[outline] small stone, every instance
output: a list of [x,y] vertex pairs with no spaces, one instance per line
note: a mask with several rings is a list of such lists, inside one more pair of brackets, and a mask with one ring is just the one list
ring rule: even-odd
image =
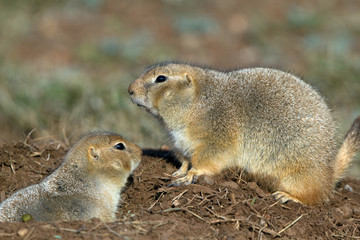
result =
[[181,204],[179,200],[177,199],[173,201],[173,206],[176,207],[177,207]]
[[353,192],[353,188],[349,185],[347,183],[344,187],[344,189],[350,192]]
[[239,189],[239,185],[236,183],[232,181],[225,181],[227,182],[222,182],[220,185],[223,187],[225,187],[236,190],[237,189]]
[[332,215],[338,222],[343,223],[345,219],[346,220],[350,218],[351,218],[352,214],[353,214],[353,210],[348,206],[341,206],[343,207],[336,208],[333,210]]
[[259,187],[255,182],[248,182],[248,185],[250,189],[255,191],[258,195],[258,196],[263,197],[265,194],[265,192],[260,188]]
[[258,186],[255,182],[248,182],[248,185],[251,190],[254,190],[259,187]]
[[267,226],[267,224],[265,220],[264,219],[260,219],[260,224],[259,222],[260,226],[265,227],[263,226]]
[[344,219],[348,219],[351,218],[352,214],[353,214],[353,210],[348,206],[344,205],[346,206],[343,206],[336,209],[339,211],[340,211]]
[[19,230],[18,229],[17,233],[20,237],[24,237],[28,232],[28,229],[24,228]]
[[31,157],[41,157],[42,152],[32,152],[28,155]]

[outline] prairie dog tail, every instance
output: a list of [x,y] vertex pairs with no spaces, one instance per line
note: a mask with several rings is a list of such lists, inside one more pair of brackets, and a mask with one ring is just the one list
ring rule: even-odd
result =
[[351,160],[356,154],[360,147],[360,116],[354,120],[354,121],[350,129],[347,133],[345,137],[345,139],[336,156],[335,163],[335,171],[334,175],[337,182],[338,181],[342,178],[345,171],[350,164]]

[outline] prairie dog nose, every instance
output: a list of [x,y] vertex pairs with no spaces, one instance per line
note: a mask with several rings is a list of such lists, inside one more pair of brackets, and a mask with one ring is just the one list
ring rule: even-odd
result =
[[131,95],[129,96],[138,95],[141,91],[141,90],[143,87],[142,83],[142,79],[140,78],[139,78],[135,80],[129,85],[128,92]]
[[133,83],[131,83],[128,88],[128,92],[131,96],[132,95],[134,94]]

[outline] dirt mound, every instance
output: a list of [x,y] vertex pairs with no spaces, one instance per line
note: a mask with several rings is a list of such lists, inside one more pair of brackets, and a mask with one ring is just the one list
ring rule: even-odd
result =
[[[177,162],[172,158],[170,153],[165,151],[145,150],[145,155],[142,162],[130,180],[128,188],[124,191],[123,196],[124,201],[119,209],[118,220],[113,223],[103,223],[96,219],[89,223],[80,222],[24,223],[0,223],[0,239],[7,239],[190,239],[261,239],[274,238],[297,239],[358,239],[360,235],[360,181],[346,179],[339,186],[332,199],[327,203],[320,206],[312,207],[303,206],[292,202],[281,204],[275,201],[271,195],[253,182],[248,182],[242,179],[238,171],[230,170],[219,176],[211,178],[200,178],[197,184],[179,187],[167,187],[171,179],[170,174],[176,170]],[[59,166],[66,152],[66,147],[58,142],[26,142],[0,146],[0,179],[2,183],[0,187],[1,202],[17,190],[40,181]]]

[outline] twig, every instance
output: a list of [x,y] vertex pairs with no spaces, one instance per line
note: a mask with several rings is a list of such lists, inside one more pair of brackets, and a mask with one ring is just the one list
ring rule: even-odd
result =
[[12,158],[10,153],[6,150],[3,150],[9,155],[10,167],[14,175],[16,175],[16,174],[13,164]]
[[279,235],[286,230],[292,226],[303,217],[303,214],[301,215],[291,223],[283,229],[282,230],[278,232],[278,236]]
[[136,229],[140,232],[144,233],[144,234],[148,231],[142,227],[141,224],[137,225],[134,225],[133,223],[132,227]]
[[258,239],[262,239],[262,237],[263,233],[261,233],[266,231],[262,231],[267,227],[263,226],[263,227],[259,229],[258,235]]
[[280,206],[285,209],[291,210],[291,208],[286,206],[282,204]]
[[[118,220],[114,221],[120,224],[138,224],[142,225],[146,224],[150,225],[160,223],[165,221],[156,220],[158,221],[127,221],[121,222],[124,220],[120,219],[116,219]],[[172,209],[171,207],[170,209]],[[162,213],[161,211],[160,213]],[[146,212],[146,209],[145,210]]]
[[195,198],[195,196],[193,196],[192,199],[189,200],[188,198],[188,201],[185,205],[184,203],[184,207],[188,206]]
[[[207,197],[203,198],[199,196],[198,198],[204,199],[199,203],[196,205],[198,206],[202,205],[205,201],[208,201],[208,198],[213,196],[215,195],[211,195],[209,196],[205,196]],[[197,196],[196,194],[195,197]]]
[[163,195],[163,192],[162,192],[156,201],[147,209],[148,211],[152,209],[156,204],[157,203],[158,203]]
[[217,203],[220,208],[224,207],[220,204],[219,199],[216,199]]
[[89,230],[88,232],[92,232],[93,231],[99,227],[104,223],[102,222],[100,223],[94,227]]
[[100,234],[92,233],[85,231],[81,231],[74,229],[65,228],[59,227],[55,227],[48,225],[42,225],[44,226],[40,226],[44,228],[54,229],[62,231],[65,231],[74,233],[89,234],[96,236],[102,236],[109,235],[108,233],[104,234]]
[[250,209],[254,211],[257,217],[261,218],[262,217],[260,213],[250,204],[249,205],[248,201],[245,201],[245,203]]
[[32,228],[29,232],[24,238],[23,240],[27,240],[35,229],[36,228]]
[[282,200],[279,200],[277,201],[271,205],[266,207],[262,209],[262,211],[267,210],[271,208],[280,202]]
[[332,237],[340,238],[344,239],[346,236],[346,238],[355,239],[360,239],[360,237],[354,236],[347,236],[340,234],[339,235],[335,234],[331,234]]
[[181,208],[170,208],[166,209],[160,212],[163,213],[172,212],[176,211],[180,211],[183,209]]
[[160,223],[152,227],[152,229],[154,229],[161,226],[168,224],[170,222],[160,222]]
[[16,233],[0,233],[0,236],[12,236],[16,235]]
[[67,136],[65,128],[62,128],[62,130],[64,141],[66,146],[69,146],[70,144],[69,140]]
[[84,231],[80,231],[80,232],[78,230],[74,229],[59,227],[54,227],[46,225],[41,227],[53,229],[58,229],[62,231],[66,231],[75,233],[85,233]]
[[194,216],[205,222],[207,222],[207,221],[203,219],[203,218],[191,211],[185,208],[183,208],[183,210],[188,212]]
[[118,233],[112,229],[104,222],[103,221],[104,226],[112,233],[117,236],[124,239],[129,239],[129,238]]
[[243,218],[239,218],[235,219],[229,219],[221,220],[223,219],[213,220],[208,223],[213,224],[227,222],[245,222],[251,225],[256,229],[258,229],[265,233],[275,236],[279,236],[279,234],[273,230],[270,229],[266,227],[261,227],[256,226],[256,224],[252,222],[247,219]]
[[243,221],[249,222],[247,219],[243,218],[239,219],[241,218],[236,218],[238,219],[221,219],[221,220],[219,219],[210,221],[209,223],[212,224],[220,223],[225,222],[236,222],[240,221],[245,222]]
[[220,198],[220,199],[225,198],[228,194],[228,190],[229,189],[225,188],[225,194],[221,197]]
[[275,236],[273,237],[278,236],[280,235],[277,233],[277,232],[266,227],[258,228],[260,227],[255,226],[255,229],[259,229],[259,235],[261,231],[262,232]]
[[160,212],[162,213],[177,211],[186,211],[193,215],[194,216],[205,222],[208,222],[201,217],[195,213],[186,208],[171,208],[167,209]]
[[233,204],[237,204],[235,194],[234,193],[230,193],[230,199]]
[[27,135],[23,143],[23,145],[29,147],[30,149],[34,149],[31,145],[27,143],[30,138],[31,134],[36,130],[35,128],[31,130]]
[[176,200],[181,198],[188,190],[187,188],[186,190],[185,190],[181,193],[172,199],[171,202],[175,201]]
[[207,210],[216,216],[216,217],[226,220],[227,218],[216,213],[207,207],[204,208]]
[[352,236],[354,236],[357,230],[356,226],[353,231]]

